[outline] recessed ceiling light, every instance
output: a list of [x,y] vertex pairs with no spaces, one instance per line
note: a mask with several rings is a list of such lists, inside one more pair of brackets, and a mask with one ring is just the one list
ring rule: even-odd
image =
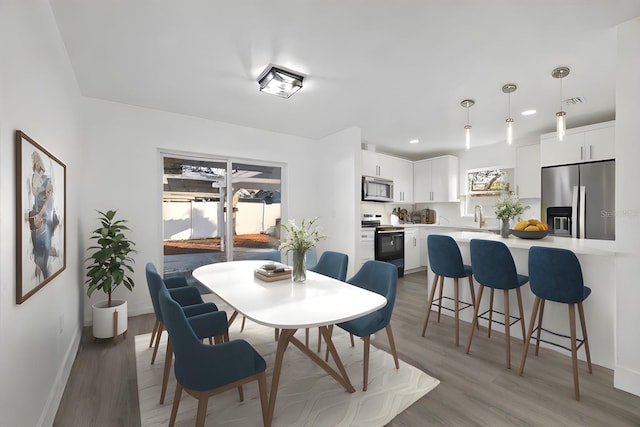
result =
[[528,116],[536,114],[536,110],[534,109],[529,109],[531,110],[526,110],[521,112],[521,115],[526,116]]
[[419,143],[419,140],[417,139],[413,139],[408,142],[411,144],[415,144]]

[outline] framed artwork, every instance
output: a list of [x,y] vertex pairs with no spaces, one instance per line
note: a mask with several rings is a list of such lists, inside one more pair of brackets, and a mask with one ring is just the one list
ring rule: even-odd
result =
[[66,166],[31,138],[18,129],[15,134],[16,146],[16,278],[16,303],[21,304],[61,273],[66,268]]

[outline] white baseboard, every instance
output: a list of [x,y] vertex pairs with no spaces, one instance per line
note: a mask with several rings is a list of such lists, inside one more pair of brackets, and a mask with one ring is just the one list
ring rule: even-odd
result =
[[635,371],[618,366],[616,366],[614,370],[614,388],[616,388],[628,392],[637,396],[640,396],[640,372]]
[[50,391],[47,401],[37,426],[53,426],[54,420],[68,380],[78,351],[82,335],[81,329],[76,330],[69,346],[66,351],[65,356],[56,376],[54,383]]

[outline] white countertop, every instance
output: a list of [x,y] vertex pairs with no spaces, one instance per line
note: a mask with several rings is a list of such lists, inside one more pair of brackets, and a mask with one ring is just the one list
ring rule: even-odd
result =
[[467,243],[472,239],[479,239],[501,241],[511,248],[528,250],[532,246],[541,246],[552,247],[570,250],[577,254],[595,255],[604,256],[615,256],[615,241],[587,239],[579,239],[563,237],[547,236],[542,239],[522,239],[512,235],[507,238],[503,238],[496,234],[485,232],[461,231],[445,233],[452,237],[459,243]]

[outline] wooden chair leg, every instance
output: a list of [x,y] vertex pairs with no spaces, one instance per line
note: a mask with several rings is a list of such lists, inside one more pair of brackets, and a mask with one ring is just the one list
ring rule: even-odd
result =
[[241,384],[239,387],[238,385],[239,401],[242,402],[244,401],[243,387]]
[[575,308],[575,304],[568,304],[569,314],[570,331],[571,343],[571,352],[572,364],[574,388],[574,396],[577,401],[580,401],[579,386],[577,353],[576,336],[576,329]]
[[367,337],[363,337],[364,343],[364,347],[363,370],[363,391],[367,391],[368,379],[369,360],[370,340],[370,336],[365,336]]
[[182,386],[178,383],[177,382],[175,391],[173,404],[171,414],[170,416],[169,427],[174,427],[178,409],[180,402],[182,391],[183,390]]
[[507,369],[511,369],[510,359],[511,361],[510,352],[510,324],[509,301],[509,290],[504,289],[504,306],[505,314],[504,312],[505,322],[504,320],[505,326],[505,337],[506,359],[506,365]]
[[275,336],[275,341],[278,341],[279,337],[279,334],[280,332],[278,328],[275,328],[274,332]]
[[170,338],[168,336],[167,341],[165,360],[162,383],[160,400],[160,404],[164,404],[165,397],[167,388],[168,382],[171,366],[173,354]]
[[493,317],[493,313],[494,293],[494,288],[491,288],[490,293],[489,310],[488,333],[487,335],[489,339],[491,336]]
[[427,304],[425,321],[424,322],[422,332],[422,337],[426,336],[425,335],[428,323],[432,305],[437,285],[438,277],[439,276],[435,274],[429,298]]
[[321,350],[322,335],[319,327],[318,330],[318,334],[317,349],[318,354]]
[[240,332],[243,332],[245,325],[246,320],[246,316],[243,316],[241,326]]
[[395,343],[392,331],[391,326],[389,323],[385,328],[387,334],[390,347],[394,360],[396,369],[399,369],[399,361],[396,350]]
[[521,289],[520,288],[516,288],[516,292],[519,311],[519,316],[522,334],[523,343],[526,338],[526,334],[525,330],[523,308],[521,293]]
[[526,339],[524,345],[523,353],[519,370],[519,375],[522,376],[523,374],[525,364],[529,345],[533,331],[540,304],[541,299],[536,296],[534,300],[534,303],[532,311],[530,323]]
[[454,300],[455,322],[455,341],[456,347],[459,346],[459,282],[458,278],[454,278]]
[[208,395],[205,393],[198,393],[198,404],[196,422],[196,427],[204,427],[207,409],[208,401]]
[[350,342],[352,347],[354,347],[355,346],[354,337],[352,333],[350,333]]
[[536,343],[536,348],[535,355],[538,356],[539,354],[539,347],[542,328],[543,314],[544,314],[545,300],[541,299],[539,315],[538,320],[538,325]]
[[[472,274],[468,276],[467,276],[469,281],[470,291],[470,293],[472,301],[472,305],[475,310],[476,299],[475,296],[475,289],[473,280],[473,276]],[[476,326],[478,329],[479,331],[479,324],[477,323],[476,322]]]
[[592,367],[590,353],[587,333],[585,317],[584,313],[583,304],[578,302],[578,311],[580,319],[583,339],[588,368],[589,373],[592,374]]
[[156,339],[154,349],[152,356],[151,364],[153,365],[155,361],[162,333],[164,330],[164,326],[161,322],[158,329],[158,330],[156,334]]
[[440,276],[440,281],[439,279],[440,284],[439,295],[438,312],[438,316],[437,320],[439,324],[441,317],[442,300],[443,296],[443,292],[444,276]]
[[475,328],[478,323],[478,314],[482,296],[483,294],[484,286],[480,284],[478,294],[477,301],[474,306],[474,311],[471,328],[466,348],[466,354],[468,354],[470,350],[470,347],[475,330]]
[[153,329],[149,345],[149,349],[150,348],[153,346],[154,339],[158,330],[160,322],[159,319],[156,318]]

